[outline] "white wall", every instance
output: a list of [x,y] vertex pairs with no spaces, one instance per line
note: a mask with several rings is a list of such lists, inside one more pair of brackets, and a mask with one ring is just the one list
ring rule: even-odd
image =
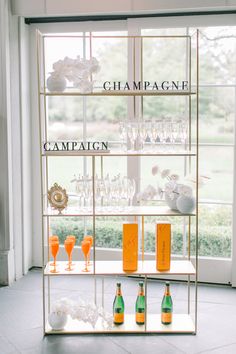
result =
[[24,275],[32,265],[32,225],[31,176],[31,130],[29,104],[29,58],[27,46],[27,39],[29,26],[24,24],[24,21],[17,16],[12,16],[9,7],[9,0],[1,0],[0,3],[0,167],[0,278],[0,285],[7,285],[18,279]]
[[13,13],[19,15],[27,17],[28,16],[36,17],[45,16],[54,16],[58,15],[62,16],[67,15],[80,15],[85,14],[93,15],[106,14],[129,13],[161,12],[174,11],[173,12],[190,10],[228,9],[236,8],[236,0],[214,0],[216,1],[208,0],[118,0],[120,1],[112,0],[64,0],[11,0]]
[[10,72],[10,66],[9,25],[9,16],[8,0],[2,0],[0,3],[0,167],[1,165],[0,172],[0,284],[6,285],[10,283],[14,280],[15,273],[14,252],[13,227],[13,215],[12,182],[12,155],[11,116]]

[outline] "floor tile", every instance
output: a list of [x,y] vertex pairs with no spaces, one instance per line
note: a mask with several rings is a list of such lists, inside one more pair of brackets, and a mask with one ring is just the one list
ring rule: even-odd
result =
[[221,347],[213,349],[213,350],[202,352],[202,354],[235,354],[236,352],[236,343],[226,346]]
[[130,353],[135,354],[144,354],[142,353],[149,354],[183,354],[183,351],[170,344],[166,343],[160,336],[152,335],[140,336],[134,335],[129,336],[115,336],[109,337],[113,342],[119,344],[124,348]]
[[3,354],[8,354],[19,353],[14,345],[9,342],[5,337],[0,337],[0,353]]
[[[42,323],[42,282],[41,271],[37,270],[30,272],[10,287],[0,287],[0,354],[55,354],[78,354],[108,353],[153,354],[197,354],[201,353],[224,354],[236,353],[235,325],[236,321],[236,290],[228,287],[203,285],[199,285],[198,320],[198,335],[115,335],[77,335],[71,336],[63,335],[43,336]],[[51,302],[66,296],[75,301],[79,299],[94,301],[93,291],[94,287],[94,279],[85,275],[75,279],[74,277],[55,277],[50,279],[51,295]],[[104,298],[106,310],[111,313],[116,286],[116,282],[121,280],[126,312],[134,312],[134,306],[136,298],[139,279],[128,277],[106,277],[104,283]],[[164,289],[164,283],[160,281],[148,281],[148,313],[159,313]],[[174,303],[174,312],[187,312],[187,291],[186,284],[171,282],[171,291]],[[99,277],[96,284],[98,304],[102,304],[102,281]],[[191,309],[194,310],[193,286],[191,286],[192,295],[191,300]]]

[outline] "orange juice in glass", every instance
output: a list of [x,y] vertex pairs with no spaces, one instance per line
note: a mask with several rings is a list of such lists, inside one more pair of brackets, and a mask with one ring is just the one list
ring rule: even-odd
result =
[[91,242],[89,241],[83,240],[81,244],[81,248],[85,258],[85,268],[81,271],[85,272],[89,272],[87,265],[88,257],[89,252],[91,247]]
[[[51,243],[53,241],[59,242],[59,237],[56,235],[51,235],[53,236],[49,236],[49,247]],[[52,263],[49,264],[52,266],[56,265],[55,264],[54,260]]]
[[[93,245],[93,236],[89,235],[85,235],[83,240],[85,241],[89,241],[91,244],[91,248]],[[87,263],[89,267],[91,265],[90,258],[90,253],[91,249],[89,250],[88,259],[88,263]]]
[[68,266],[65,270],[70,271],[74,270],[71,267],[71,258],[74,245],[74,241],[71,239],[66,239],[64,242],[64,246],[68,256]]
[[54,259],[53,268],[53,269],[49,271],[52,273],[58,273],[58,271],[56,269],[56,259],[59,249],[59,242],[57,241],[51,241],[50,244],[51,253]]

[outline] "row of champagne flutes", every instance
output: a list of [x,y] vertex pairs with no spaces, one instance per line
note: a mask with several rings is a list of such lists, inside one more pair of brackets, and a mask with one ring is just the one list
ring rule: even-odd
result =
[[[53,258],[53,262],[49,264],[51,268],[52,267],[50,270],[51,273],[59,273],[57,266],[56,260],[59,250],[59,239],[57,235],[54,235],[49,237],[49,246],[51,254]],[[84,272],[88,272],[91,270],[87,267],[91,265],[90,258],[90,251],[93,244],[93,236],[86,235],[81,243],[81,248],[84,255],[85,261],[85,268],[81,270]],[[76,237],[72,235],[68,235],[65,240],[64,243],[64,247],[66,252],[68,256],[68,262],[66,267],[65,270],[70,272],[74,270],[74,265],[72,262],[72,254],[76,241]]]
[[[100,178],[96,174],[94,183],[95,195],[96,210],[111,211],[117,210],[117,211],[132,207],[133,200],[136,190],[136,184],[134,179],[123,176],[123,177],[119,174],[111,178],[108,173],[104,178]],[[84,176],[77,176],[79,177],[74,176],[74,179],[70,182],[75,183],[75,190],[79,200],[79,207],[81,211],[85,210],[89,207],[92,208],[93,196],[93,182],[92,178],[88,175]]]
[[137,120],[131,121],[121,121],[119,124],[119,133],[121,141],[121,149],[131,151],[144,150],[146,145],[153,151],[156,149],[165,151],[168,150],[175,150],[177,146],[185,147],[188,133],[188,125],[186,120],[182,119],[176,120],[166,118],[159,120],[154,119],[142,121]]

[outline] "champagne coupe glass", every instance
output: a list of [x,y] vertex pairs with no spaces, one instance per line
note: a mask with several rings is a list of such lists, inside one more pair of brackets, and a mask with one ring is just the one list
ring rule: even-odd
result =
[[[73,241],[73,250],[76,242],[76,237],[73,235],[69,235],[65,238]],[[74,266],[74,263],[73,265],[71,258],[70,261],[71,266]],[[68,265],[69,267],[69,262]]]
[[74,245],[74,241],[71,239],[66,239],[64,242],[64,246],[68,256],[68,266],[65,270],[70,271],[74,270],[71,267],[71,258]]
[[[51,243],[52,242],[54,241],[59,242],[59,237],[56,235],[51,235],[53,236],[49,236],[49,247]],[[50,262],[50,266],[55,266],[55,262],[54,260],[51,264]]]
[[81,248],[85,258],[85,268],[81,271],[85,272],[89,272],[88,265],[88,256],[91,246],[91,242],[89,241],[84,240],[81,244]]
[[56,270],[56,259],[59,249],[59,242],[57,241],[51,241],[50,245],[51,253],[54,259],[53,269],[49,271],[52,273],[56,273],[60,272]]
[[[85,235],[83,240],[85,241],[89,241],[91,243],[91,247],[93,246],[93,236],[89,235]],[[91,248],[89,249],[88,257],[88,261],[87,263],[89,267],[91,265],[90,258]]]
[[126,126],[124,122],[120,122],[119,125],[119,133],[121,141],[121,151],[125,150],[124,149],[126,137]]

